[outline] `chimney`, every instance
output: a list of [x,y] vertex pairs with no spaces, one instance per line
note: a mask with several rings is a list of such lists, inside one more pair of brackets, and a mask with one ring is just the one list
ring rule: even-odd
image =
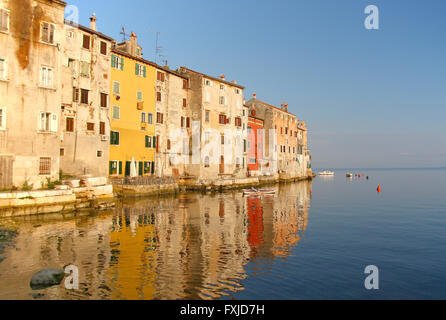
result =
[[90,19],[90,29],[91,29],[95,31],[96,31],[96,18],[95,13],[93,13]]
[[232,81],[233,84],[237,84],[237,81]]
[[226,79],[224,74],[221,74],[220,77],[220,79],[225,81]]
[[243,99],[243,105],[247,104],[246,103],[246,99],[244,97]]
[[255,92],[253,95],[254,100],[255,99],[257,99],[257,94]]
[[287,112],[288,112],[288,103],[284,103],[283,108],[284,106],[284,111]]

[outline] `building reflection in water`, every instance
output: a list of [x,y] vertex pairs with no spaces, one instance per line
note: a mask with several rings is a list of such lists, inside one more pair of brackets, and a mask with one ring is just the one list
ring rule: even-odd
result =
[[0,263],[0,298],[32,298],[28,283],[33,274],[44,268],[60,268],[68,264],[76,264],[80,269],[81,289],[77,292],[70,292],[60,286],[43,290],[46,299],[216,299],[233,294],[244,289],[243,280],[256,274],[248,273],[246,266],[251,262],[262,261],[263,268],[270,269],[276,258],[287,258],[301,239],[307,227],[311,181],[278,186],[276,197],[246,198],[239,192],[214,195],[194,194],[180,195],[176,198],[165,198],[153,200],[127,200],[117,205],[113,212],[97,213],[74,217],[54,216],[47,222],[45,217],[17,218],[9,222],[16,225],[19,231],[16,241],[16,249],[8,249],[5,255],[6,259]]

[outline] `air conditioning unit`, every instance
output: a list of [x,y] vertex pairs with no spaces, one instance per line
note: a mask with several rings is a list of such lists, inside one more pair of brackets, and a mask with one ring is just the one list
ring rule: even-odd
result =
[[108,141],[108,136],[104,135],[101,135],[101,141]]

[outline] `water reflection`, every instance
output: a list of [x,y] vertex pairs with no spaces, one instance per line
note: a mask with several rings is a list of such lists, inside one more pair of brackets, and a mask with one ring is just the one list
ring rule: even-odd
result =
[[218,299],[244,289],[243,280],[256,275],[247,271],[247,265],[261,259],[264,268],[270,268],[275,258],[287,258],[303,236],[307,226],[311,182],[302,182],[277,187],[278,193],[275,197],[246,198],[239,192],[214,195],[190,194],[172,198],[126,201],[119,203],[113,212],[99,213],[92,212],[79,215],[57,215],[11,219],[0,222],[19,230],[15,247],[5,252],[5,260],[0,263],[0,299],[33,299],[33,293],[29,287],[29,281],[33,274],[44,268],[60,268],[71,263],[80,268],[80,290],[71,293],[60,286],[40,291],[45,294],[42,299]]

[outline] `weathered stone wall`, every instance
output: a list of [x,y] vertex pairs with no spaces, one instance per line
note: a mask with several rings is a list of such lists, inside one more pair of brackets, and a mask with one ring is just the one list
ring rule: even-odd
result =
[[[37,189],[42,186],[47,178],[54,180],[58,179],[59,168],[60,130],[58,126],[58,118],[60,113],[62,80],[60,64],[62,58],[60,48],[64,47],[65,40],[64,25],[64,3],[60,1],[27,0],[17,1],[0,0],[0,6],[10,11],[10,25],[9,32],[0,32],[0,56],[6,59],[8,67],[7,79],[0,81],[0,106],[6,109],[6,129],[0,132],[0,155],[9,155],[14,157],[13,170],[13,186],[21,187],[26,181]],[[41,41],[41,22],[47,22],[55,25],[54,42],[50,44]],[[42,65],[53,69],[53,85],[45,88],[40,82]],[[44,132],[39,129],[41,112],[51,113],[51,119],[57,123]],[[41,156],[50,158],[50,174],[40,175],[39,167]]]

